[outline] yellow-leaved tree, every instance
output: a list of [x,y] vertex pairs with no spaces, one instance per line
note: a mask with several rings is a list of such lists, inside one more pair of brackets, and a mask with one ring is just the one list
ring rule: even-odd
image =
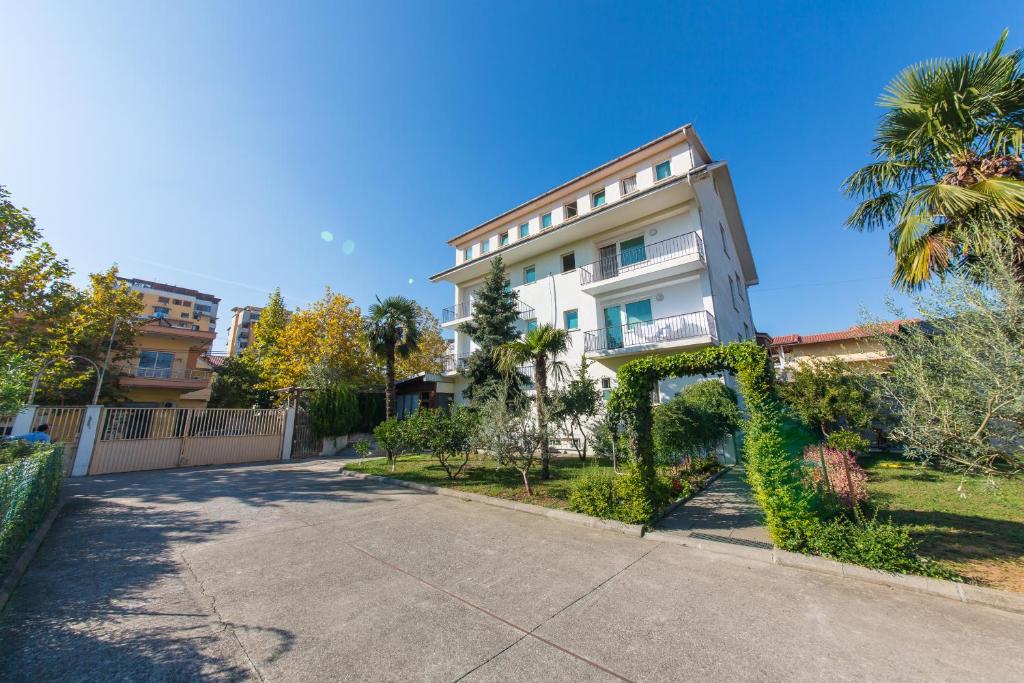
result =
[[442,369],[442,360],[448,348],[447,341],[443,338],[439,321],[429,310],[417,304],[417,326],[419,334],[417,348],[407,357],[397,357],[396,362],[396,376],[399,380],[420,373],[440,373]]

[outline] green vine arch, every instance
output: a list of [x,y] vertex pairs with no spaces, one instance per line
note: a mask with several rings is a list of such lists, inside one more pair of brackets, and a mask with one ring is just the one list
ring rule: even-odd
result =
[[659,380],[669,378],[732,372],[736,377],[746,410],[743,453],[749,481],[757,501],[764,511],[769,534],[778,547],[793,549],[800,548],[815,517],[813,492],[803,485],[797,460],[785,449],[782,434],[782,409],[773,387],[774,377],[766,350],[752,342],[739,342],[671,355],[646,356],[624,363],[617,372],[618,386],[610,399],[609,411],[613,418],[625,422],[633,457],[652,499],[656,477],[652,430],[653,409],[650,397]]

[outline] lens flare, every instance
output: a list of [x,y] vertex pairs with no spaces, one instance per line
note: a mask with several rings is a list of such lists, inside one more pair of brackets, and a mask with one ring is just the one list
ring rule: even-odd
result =
[[346,255],[351,255],[354,251],[356,246],[354,241],[350,239],[345,239],[342,244],[342,252]]
[[321,239],[326,242],[331,242],[334,240],[334,236],[332,232],[324,230],[320,234]]

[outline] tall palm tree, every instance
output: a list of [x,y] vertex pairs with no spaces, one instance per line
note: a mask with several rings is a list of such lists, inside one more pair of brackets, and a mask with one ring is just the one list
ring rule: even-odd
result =
[[541,442],[541,459],[542,465],[541,478],[545,480],[550,478],[550,453],[547,435],[547,411],[549,371],[556,379],[565,373],[565,363],[558,360],[558,356],[566,352],[571,342],[567,330],[555,328],[548,324],[544,324],[526,332],[522,338],[505,343],[494,349],[493,355],[500,371],[507,376],[516,373],[522,365],[530,363],[534,365],[534,381],[536,388],[535,399],[539,432],[543,435]]
[[417,306],[415,302],[403,296],[392,296],[381,300],[378,296],[377,303],[370,306],[364,325],[365,333],[371,350],[385,361],[386,377],[386,418],[395,417],[395,361],[397,356],[406,357],[418,349],[418,345],[420,333],[417,325]]
[[843,191],[860,202],[845,224],[857,230],[890,229],[890,248],[895,257],[893,284],[905,289],[917,289],[933,276],[942,274],[971,257],[999,250],[1009,243],[1022,275],[1024,262],[1024,169],[1020,159],[1024,126],[1024,76],[1021,50],[1003,54],[1006,31],[989,53],[925,62],[907,68],[887,86],[879,104],[887,109],[878,125],[872,152],[876,160],[852,174],[844,182]]

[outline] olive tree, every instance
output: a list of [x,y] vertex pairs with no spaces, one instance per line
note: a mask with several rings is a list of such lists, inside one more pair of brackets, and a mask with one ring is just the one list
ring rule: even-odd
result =
[[532,495],[529,473],[539,459],[539,448],[545,436],[525,401],[510,400],[512,392],[507,385],[499,382],[479,405],[478,412],[479,421],[476,436],[477,445],[494,456],[500,466],[512,467],[520,473],[527,495]]

